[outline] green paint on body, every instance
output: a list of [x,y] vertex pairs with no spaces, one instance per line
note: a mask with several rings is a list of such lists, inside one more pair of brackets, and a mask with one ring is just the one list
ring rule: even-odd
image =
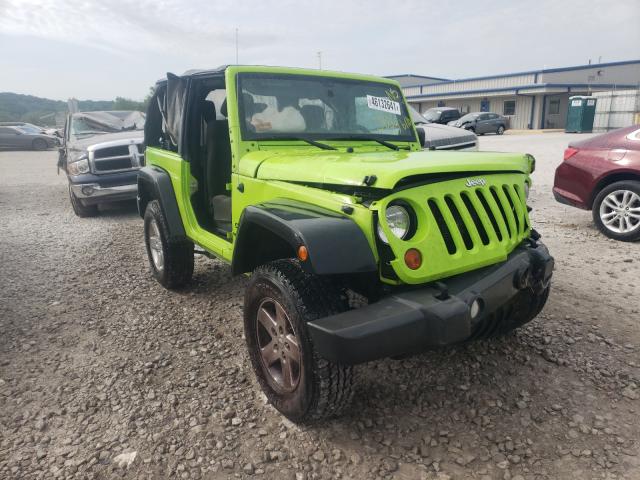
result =
[[[146,148],[146,162],[169,173],[187,236],[197,245],[227,262],[231,261],[240,218],[246,207],[267,202],[301,201],[350,217],[362,230],[377,260],[379,256],[376,245],[375,218],[381,219],[381,225],[396,259],[390,263],[398,279],[379,277],[385,283],[421,284],[462,273],[505,260],[508,254],[529,235],[530,225],[524,196],[525,182],[530,183],[531,157],[527,155],[489,152],[457,152],[423,151],[417,141],[393,143],[408,150],[394,151],[373,141],[351,140],[321,140],[338,150],[322,150],[299,140],[244,140],[241,133],[236,90],[236,74],[246,72],[295,74],[374,81],[400,88],[396,81],[362,75],[284,68],[239,66],[226,68],[227,109],[232,157],[231,194],[232,200],[232,231],[227,240],[209,232],[198,224],[190,199],[194,180],[189,165],[178,154],[155,148]],[[418,228],[409,240],[401,240],[393,235],[384,220],[384,209],[393,201],[404,201],[415,210]],[[404,265],[404,254],[411,247],[422,252],[423,265],[412,271]],[[378,194],[374,200],[364,202],[356,191],[366,191],[364,177],[376,177],[372,189]],[[341,211],[345,204],[354,208],[350,216]],[[437,219],[432,206],[437,206],[443,218]],[[441,225],[449,232],[449,248]],[[454,205],[459,215],[452,215],[450,205]],[[403,96],[396,101],[406,102]]]

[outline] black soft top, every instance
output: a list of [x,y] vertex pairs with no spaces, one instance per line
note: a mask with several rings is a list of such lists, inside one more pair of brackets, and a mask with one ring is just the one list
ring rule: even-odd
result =
[[191,69],[186,71],[182,74],[178,75],[168,72],[166,77],[158,80],[156,83],[156,87],[160,86],[167,85],[169,77],[178,77],[184,79],[197,76],[209,76],[224,75],[224,73],[229,66],[230,65],[223,65],[212,69]]

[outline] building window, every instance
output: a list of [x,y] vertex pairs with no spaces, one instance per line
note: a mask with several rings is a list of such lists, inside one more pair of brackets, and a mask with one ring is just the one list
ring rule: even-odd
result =
[[503,115],[507,116],[511,116],[515,115],[515,100],[506,100],[508,101],[504,101],[503,108]]
[[549,115],[556,115],[560,113],[560,99],[556,98],[557,99],[550,99],[549,104]]

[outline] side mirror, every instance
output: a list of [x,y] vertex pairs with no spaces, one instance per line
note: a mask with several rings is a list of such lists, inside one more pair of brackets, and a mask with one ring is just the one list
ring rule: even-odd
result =
[[418,137],[419,142],[422,148],[423,147],[424,148],[426,141],[425,131],[424,129],[420,127],[416,127],[416,130]]

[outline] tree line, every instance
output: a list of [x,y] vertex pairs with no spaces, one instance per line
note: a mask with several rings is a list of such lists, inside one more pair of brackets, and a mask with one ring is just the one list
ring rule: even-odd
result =
[[[20,121],[43,126],[59,126],[67,111],[67,102],[28,95],[18,94],[10,92],[0,92],[0,121]],[[128,110],[137,110],[145,112],[152,94],[151,90],[142,102],[122,97],[117,97],[113,100],[104,101],[84,100],[78,100],[78,111]]]

